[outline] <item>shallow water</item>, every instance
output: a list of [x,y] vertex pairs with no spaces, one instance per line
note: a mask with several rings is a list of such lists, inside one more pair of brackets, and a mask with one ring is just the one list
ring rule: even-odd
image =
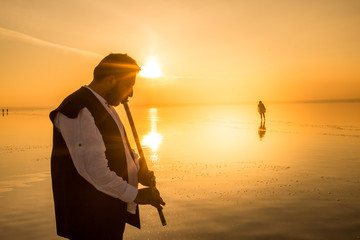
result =
[[[140,206],[142,226],[141,231],[128,225],[125,232],[125,239],[332,239],[360,239],[360,173],[360,103],[355,103],[327,104],[267,104],[267,117],[265,128],[261,128],[255,105],[184,106],[180,107],[140,108],[130,107],[150,166],[156,172],[158,187],[167,204],[163,210],[168,223],[167,227],[162,227],[156,210],[148,206]],[[10,109],[9,115],[0,116],[0,239],[60,239],[56,236],[50,177],[51,127],[47,109]],[[119,106],[118,110],[131,136],[123,109]]]

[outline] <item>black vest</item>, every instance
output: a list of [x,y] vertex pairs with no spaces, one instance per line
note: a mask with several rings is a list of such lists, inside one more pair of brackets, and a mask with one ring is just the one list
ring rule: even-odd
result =
[[[127,223],[140,228],[138,207],[135,215],[131,214],[127,212],[127,203],[99,191],[82,177],[78,173],[71,158],[69,151],[61,134],[54,126],[53,133],[53,147],[51,159],[51,171],[57,230],[58,235],[69,238],[102,239],[122,239],[122,235],[121,226]],[[89,89],[82,87],[64,100],[59,107],[50,113],[50,118],[53,123],[56,115],[59,112],[70,118],[76,118],[81,109],[87,108],[94,118],[95,123],[101,134],[106,148],[105,154],[108,161],[109,168],[126,181],[128,180],[127,166],[124,145],[117,125],[111,116],[96,97]]]

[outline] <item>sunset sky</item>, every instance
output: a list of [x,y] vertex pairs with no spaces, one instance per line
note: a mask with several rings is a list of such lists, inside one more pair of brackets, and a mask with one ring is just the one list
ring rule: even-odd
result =
[[246,0],[219,0],[215,1],[185,0],[180,1],[166,0],[151,1],[147,0],[128,1],[114,0],[0,0],[0,107],[45,107],[58,105],[65,96],[82,86],[91,82],[93,69],[102,58],[112,52],[127,53],[138,61],[139,65],[145,65],[149,57],[156,59],[164,76],[154,79],[138,77],[133,104],[227,103],[231,102],[312,100],[317,99],[347,99],[360,98],[360,1],[356,0]]

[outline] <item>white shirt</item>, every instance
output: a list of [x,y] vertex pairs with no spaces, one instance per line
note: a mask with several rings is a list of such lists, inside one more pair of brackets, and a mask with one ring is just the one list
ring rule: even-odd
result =
[[[131,213],[135,214],[136,210],[136,204],[134,201],[138,192],[138,179],[137,175],[140,168],[139,161],[139,157],[133,150],[129,149],[126,143],[124,128],[116,111],[113,107],[108,105],[104,98],[87,86],[86,87],[96,96],[115,121],[120,131],[123,143],[124,143],[128,174],[128,182],[121,178],[114,172],[109,169],[105,153],[106,148],[100,132],[96,125],[93,117],[87,108],[82,109],[76,118],[72,119],[67,117],[60,112],[56,115],[54,123],[55,127],[60,131],[68,148],[75,167],[80,175],[84,178],[98,190],[113,197],[128,203],[127,210]],[[135,159],[132,158],[130,151],[134,152]]]

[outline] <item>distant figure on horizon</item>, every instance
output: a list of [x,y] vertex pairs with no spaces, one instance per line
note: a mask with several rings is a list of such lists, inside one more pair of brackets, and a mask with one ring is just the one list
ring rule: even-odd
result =
[[2,109],[2,114],[4,117],[4,109]]
[[50,118],[53,124],[53,146],[51,158],[51,173],[57,232],[58,235],[73,240],[119,240],[123,239],[123,235],[126,223],[136,227],[140,228],[139,204],[149,204],[160,210],[165,203],[156,188],[149,187],[138,189],[138,182],[145,186],[154,186],[155,180],[154,173],[143,167],[142,160],[136,152],[131,148],[123,125],[114,107],[132,97],[136,76],[140,69],[135,60],[125,54],[109,54],[94,69],[92,82],[82,87],[70,95],[54,110],[50,114]]
[[263,101],[259,101],[258,107],[258,111],[260,115],[261,119],[262,122],[263,118],[265,122],[265,115],[266,109],[263,103],[261,102]]

